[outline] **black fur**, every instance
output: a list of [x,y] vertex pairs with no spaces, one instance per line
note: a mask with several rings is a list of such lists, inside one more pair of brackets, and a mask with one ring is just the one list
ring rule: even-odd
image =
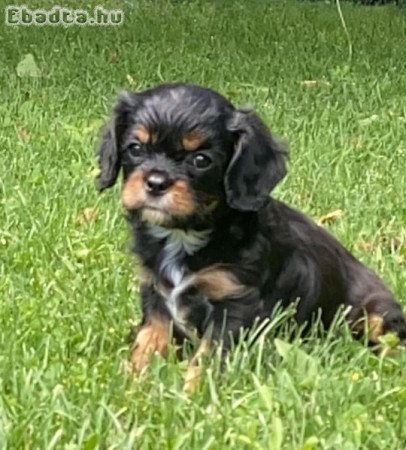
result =
[[258,211],[265,203],[269,196],[269,192],[286,176],[286,168],[285,161],[286,153],[280,145],[275,141],[259,118],[251,111],[240,110],[235,112],[228,126],[229,130],[236,135],[235,151],[225,175],[225,187],[228,204],[232,207],[239,210],[249,210]]

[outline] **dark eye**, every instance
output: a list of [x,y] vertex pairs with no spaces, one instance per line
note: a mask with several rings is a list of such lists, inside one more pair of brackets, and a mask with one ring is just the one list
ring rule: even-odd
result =
[[128,153],[129,152],[131,156],[139,156],[140,154],[141,148],[142,148],[140,143],[136,142],[133,143],[131,143],[127,148]]
[[197,154],[193,156],[193,164],[196,168],[200,169],[204,169],[209,167],[211,165],[212,161],[210,157],[204,154],[200,153]]

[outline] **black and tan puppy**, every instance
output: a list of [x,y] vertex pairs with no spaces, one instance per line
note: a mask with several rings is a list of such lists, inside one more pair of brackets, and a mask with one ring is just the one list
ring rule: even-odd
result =
[[284,306],[297,301],[296,319],[300,323],[308,322],[319,313],[323,323],[328,328],[340,306],[349,307],[348,319],[357,335],[368,328],[370,344],[377,344],[380,336],[390,331],[398,334],[401,340],[406,341],[406,323],[400,306],[381,280],[348,252],[336,239],[301,213],[272,198],[268,195],[286,174],[286,153],[274,139],[262,121],[251,111],[237,109],[222,96],[211,90],[187,84],[169,84],[139,93],[126,93],[119,98],[111,122],[104,135],[99,154],[101,172],[99,182],[101,191],[113,185],[121,170],[123,175],[122,202],[131,224],[135,241],[135,251],[142,267],[142,324],[134,346],[132,361],[135,371],[142,371],[147,365],[152,354],[156,352],[166,355],[172,329],[174,339],[181,340],[196,332],[203,339],[196,358],[209,349],[211,343],[221,340],[226,348],[242,328],[249,328],[259,319],[268,319],[277,304]]

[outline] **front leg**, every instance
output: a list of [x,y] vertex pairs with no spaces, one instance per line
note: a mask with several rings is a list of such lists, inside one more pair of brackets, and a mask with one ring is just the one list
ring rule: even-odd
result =
[[184,391],[188,393],[193,393],[197,391],[201,383],[204,372],[204,367],[209,361],[215,350],[220,346],[221,358],[223,363],[233,345],[241,336],[241,331],[251,327],[261,315],[258,309],[259,301],[259,295],[255,289],[251,289],[250,294],[240,298],[231,298],[223,299],[221,303],[214,303],[209,325],[207,327],[200,341],[198,348],[189,363],[185,378],[184,387]]
[[[257,318],[262,316],[263,304],[260,297],[260,291],[256,288],[247,286],[241,283],[231,271],[217,265],[198,272],[194,277],[195,296],[206,300],[210,306],[210,316],[205,318],[206,323],[198,349],[189,364],[185,379],[184,390],[189,393],[195,392],[200,384],[205,363],[217,345],[221,345],[222,359],[228,354],[232,344],[240,337],[241,330],[249,328],[254,324]],[[203,302],[191,302],[182,295],[182,299],[185,303],[197,305]]]
[[165,358],[167,357],[171,333],[171,322],[169,314],[166,309],[164,304],[164,300],[160,293],[156,291],[153,286],[144,283],[141,287],[142,315],[143,313],[142,323],[135,340],[131,358],[133,371],[140,374],[144,372],[148,366],[153,355],[158,354]]

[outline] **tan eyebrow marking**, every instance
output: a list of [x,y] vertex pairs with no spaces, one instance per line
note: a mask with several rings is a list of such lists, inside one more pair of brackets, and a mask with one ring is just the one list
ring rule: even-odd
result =
[[153,134],[143,125],[138,124],[134,129],[133,133],[135,138],[139,140],[140,142],[144,144],[151,143],[155,143],[157,139],[157,138],[156,134]]
[[183,148],[187,151],[195,151],[201,147],[206,141],[206,136],[205,136],[201,133],[194,131],[191,132],[186,134],[185,134],[182,139],[182,144]]

